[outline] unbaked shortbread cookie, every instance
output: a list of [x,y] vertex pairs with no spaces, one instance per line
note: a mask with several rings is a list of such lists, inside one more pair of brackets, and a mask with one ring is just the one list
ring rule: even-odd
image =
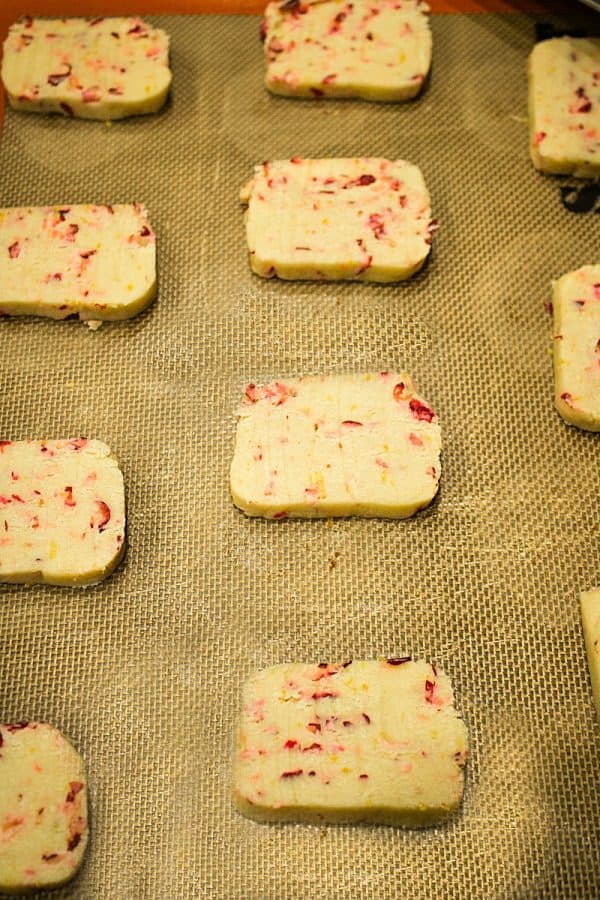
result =
[[530,54],[528,70],[529,74],[529,117],[531,157],[536,168],[549,173],[582,176],[600,176],[600,40],[566,37],[560,37],[538,43]]
[[416,392],[409,375],[385,372],[377,374],[314,376],[275,382],[261,387],[248,384],[241,409],[230,476],[231,490],[235,504],[248,515],[280,519],[287,517],[359,516],[407,517],[429,504],[439,488],[441,433],[434,410]]
[[123,476],[109,448],[100,441],[76,438],[68,440],[28,441],[0,441],[0,582],[76,585],[96,583],[111,574],[124,553],[125,533],[125,508]]
[[448,818],[461,802],[464,784],[464,767],[467,756],[466,726],[455,709],[452,687],[447,675],[426,662],[398,659],[352,662],[339,665],[285,664],[257,672],[245,685],[234,758],[233,793],[240,812],[259,821],[293,820],[340,823],[361,821],[415,827],[435,824]]
[[60,320],[77,313],[82,320],[95,321],[124,319],[136,315],[150,303],[156,292],[156,251],[155,238],[144,208],[138,204],[128,205],[67,205],[52,207],[31,207],[0,209],[0,315],[40,315]]
[[560,414],[568,423],[590,431],[600,431],[600,265],[585,266],[563,276],[554,283],[553,291],[555,404]]
[[26,17],[11,27],[5,43],[1,75],[12,108],[30,112],[54,113],[85,118],[106,120],[157,112],[165,102],[171,80],[168,62],[169,39],[164,31],[152,27],[139,18],[53,19],[34,19]]
[[246,230],[252,270],[263,277],[277,276],[284,279],[394,281],[408,278],[420,269],[427,258],[436,224],[431,218],[430,199],[420,170],[411,163],[374,158],[334,159],[303,159],[295,157],[290,160],[266,162],[255,168],[254,178],[241,192],[242,202],[248,203]]
[[599,717],[600,715],[600,587],[592,590],[580,593],[580,600],[582,620],[587,657],[595,706]]
[[17,724],[0,725],[0,892],[21,893],[60,886],[75,876],[81,864],[88,839],[87,786],[83,760],[67,739],[50,724],[21,722]]
[[313,97],[354,97],[378,101],[400,101],[414,97],[421,89],[430,67],[432,42],[428,19],[428,5],[420,0],[324,0],[313,2],[301,0],[276,1],[267,6],[262,29],[267,65],[265,84],[271,92],[290,96]]

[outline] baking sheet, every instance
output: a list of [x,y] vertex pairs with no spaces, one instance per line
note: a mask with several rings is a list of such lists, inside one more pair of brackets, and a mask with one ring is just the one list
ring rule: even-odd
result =
[[[525,15],[434,16],[434,69],[421,99],[404,106],[278,99],[264,92],[257,17],[153,18],[172,35],[173,98],[161,115],[109,125],[8,113],[0,149],[0,205],[144,201],[158,236],[161,291],[151,310],[129,322],[103,325],[95,334],[77,321],[1,320],[0,435],[12,439],[85,435],[106,441],[120,459],[127,483],[129,547],[125,562],[111,579],[89,590],[2,585],[0,608],[0,720],[43,719],[60,727],[86,756],[93,812],[92,837],[81,876],[55,898],[211,898],[590,897],[600,894],[599,724],[595,720],[580,624],[577,592],[600,583],[598,436],[568,428],[552,408],[551,320],[545,308],[552,278],[599,257],[600,222],[596,213],[574,214],[561,205],[560,187],[570,182],[536,174],[527,155],[525,64],[534,38],[534,21]],[[259,826],[236,815],[229,798],[230,753],[241,682],[252,669],[289,660],[338,660],[409,654],[427,657],[451,675],[472,741],[464,806],[452,825],[422,832],[366,827]],[[445,442],[441,491],[433,506],[409,521],[268,522],[247,519],[231,505],[227,481],[235,428],[234,410],[246,382],[311,373],[393,369],[407,368],[440,416]],[[238,190],[257,162],[274,157],[364,155],[406,158],[422,167],[440,224],[430,261],[412,281],[397,286],[266,282],[250,274]]]

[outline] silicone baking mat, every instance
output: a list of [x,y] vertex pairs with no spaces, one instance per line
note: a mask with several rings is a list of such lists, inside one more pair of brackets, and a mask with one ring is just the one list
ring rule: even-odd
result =
[[[151,309],[130,322],[106,324],[94,333],[77,321],[2,319],[0,434],[8,439],[86,435],[107,441],[125,470],[129,514],[127,559],[113,577],[90,590],[2,585],[0,609],[0,721],[47,719],[68,734],[87,760],[93,814],[91,842],[82,874],[58,898],[338,898],[591,897],[600,895],[599,727],[592,702],[579,617],[578,592],[600,583],[598,436],[566,427],[552,407],[550,279],[599,257],[600,220],[591,200],[579,214],[575,183],[536,174],[528,158],[525,66],[534,38],[533,18],[482,14],[433,18],[434,68],[421,99],[406,105],[287,100],[265,93],[257,17],[153,18],[172,35],[173,91],[168,107],[159,116],[108,125],[7,112],[0,153],[1,205],[142,201],[158,234],[161,290]],[[464,805],[451,825],[422,832],[373,827],[259,826],[236,814],[230,800],[230,756],[241,683],[253,669],[290,660],[331,661],[403,655],[425,656],[450,673],[472,741]],[[237,405],[246,383],[307,373],[395,369],[409,370],[440,416],[444,437],[442,486],[435,504],[409,521],[264,521],[247,519],[232,506],[227,488]],[[238,191],[258,161],[293,156],[351,156],[364,154],[408,159],[422,167],[440,224],[430,261],[417,277],[398,286],[263,281],[250,274]]]

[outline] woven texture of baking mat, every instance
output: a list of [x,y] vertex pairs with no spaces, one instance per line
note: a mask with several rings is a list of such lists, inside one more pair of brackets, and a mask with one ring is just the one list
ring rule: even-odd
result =
[[[434,69],[422,98],[405,106],[278,99],[266,94],[256,17],[156,18],[172,34],[173,91],[169,105],[159,116],[105,125],[7,112],[0,153],[1,205],[144,201],[158,236],[160,295],[146,314],[90,332],[82,323],[23,318],[2,320],[0,435],[12,439],[85,435],[107,441],[123,465],[128,501],[128,554],[113,578],[92,589],[2,586],[0,608],[0,721],[46,719],[63,730],[86,757],[93,810],[92,837],[82,873],[57,899],[251,898],[586,898],[600,895],[599,729],[592,701],[579,616],[578,592],[600,583],[598,437],[567,427],[554,410],[549,301],[551,278],[600,258],[600,216],[569,213],[560,203],[559,180],[536,174],[528,158],[525,67],[535,25],[528,16],[434,16]],[[449,672],[470,732],[471,749],[464,806],[452,825],[423,832],[367,827],[258,826],[236,814],[230,800],[230,758],[241,683],[253,669],[290,660],[329,661],[403,655],[424,656]],[[231,503],[227,482],[235,429],[234,412],[246,382],[311,373],[395,369],[409,370],[440,416],[445,442],[441,494],[430,508],[409,521],[266,521],[246,519]],[[379,155],[410,160],[422,167],[440,225],[429,264],[417,277],[399,286],[266,282],[250,274],[238,191],[258,161],[295,156]]]

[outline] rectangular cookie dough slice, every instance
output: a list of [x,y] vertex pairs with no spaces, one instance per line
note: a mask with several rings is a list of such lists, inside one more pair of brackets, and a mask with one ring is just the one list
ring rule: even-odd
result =
[[596,432],[600,431],[600,265],[589,265],[564,275],[554,283],[553,291],[555,404],[565,421],[582,429]]
[[0,891],[8,893],[28,893],[35,890],[55,888],[71,880],[76,874],[82,862],[88,838],[87,785],[83,760],[68,740],[50,724],[36,722],[21,722],[16,724],[0,725]]
[[139,204],[121,205],[68,205],[48,207],[24,207],[0,209],[0,315],[39,315],[59,320],[78,313],[80,319],[90,321],[119,320],[135,316],[150,304],[156,292],[156,253],[155,236],[149,223],[146,210]]
[[289,517],[376,516],[402,519],[429,505],[439,488],[441,437],[437,416],[427,402],[418,395],[408,374],[378,373],[305,377],[274,382],[260,387],[248,384],[240,411],[230,481],[234,503],[248,515],[279,519]]
[[81,585],[98,583],[113,571],[123,555],[125,542],[125,506],[123,476],[109,448],[100,441],[76,438],[67,440],[0,441],[0,582]]
[[166,32],[154,28],[138,17],[35,19],[27,16],[10,27],[5,43],[1,75],[12,108],[27,112],[54,113],[91,119],[107,120],[157,112],[165,102],[171,80],[168,58],[169,40]]
[[392,161],[378,158],[328,159],[294,159],[266,162],[256,167],[253,180],[241,191],[241,201],[247,203],[246,230],[252,271],[264,277],[316,280],[353,280],[392,282],[408,278],[422,267],[429,253],[435,222],[431,217],[430,198],[421,173],[416,166],[401,160]]
[[591,680],[592,690],[597,713],[600,718],[600,587],[580,594],[581,613],[588,664]]
[[335,823],[365,822],[415,827],[437,824],[451,816],[461,802],[464,785],[464,768],[468,752],[466,727],[455,707],[449,677],[426,662],[403,659],[360,661],[337,665],[283,664],[257,672],[244,686],[242,711],[237,734],[233,770],[233,798],[241,813],[260,822],[292,820]]
[[554,174],[570,174],[583,177],[600,175],[600,39],[561,37],[537,43],[530,55],[528,64],[529,86],[529,108],[530,152],[535,168]]
[[304,97],[354,97],[377,101],[403,101],[414,97],[420,92],[431,65],[432,41],[428,18],[429,7],[421,0],[367,0],[324,0],[320,2],[305,2],[301,0],[276,1],[267,5],[262,30],[267,67],[265,85],[271,92],[282,95]]

